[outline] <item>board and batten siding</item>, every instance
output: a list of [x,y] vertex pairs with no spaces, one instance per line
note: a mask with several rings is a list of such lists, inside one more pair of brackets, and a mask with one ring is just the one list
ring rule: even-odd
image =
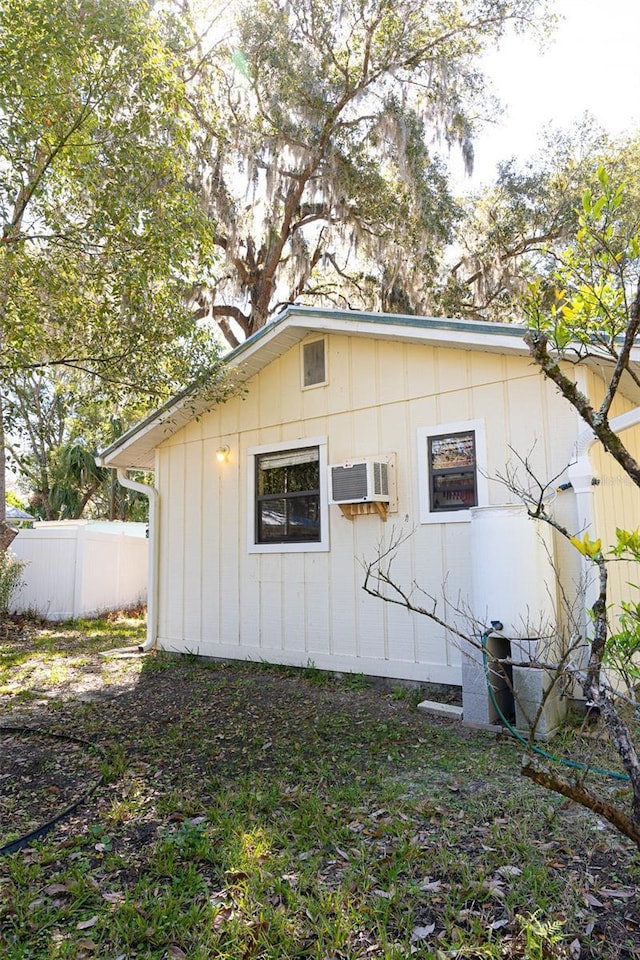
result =
[[[363,567],[393,535],[410,534],[394,561],[394,575],[405,588],[416,582],[428,597],[436,598],[443,613],[443,590],[453,602],[465,604],[471,595],[469,523],[420,523],[418,468],[418,430],[479,419],[485,423],[489,476],[504,472],[512,446],[544,477],[552,477],[568,463],[575,440],[575,419],[525,357],[334,334],[326,336],[328,384],[302,390],[300,345],[274,360],[248,383],[246,392],[195,420],[158,448],[156,474],[160,498],[159,645],[164,648],[213,656],[269,661],[430,682],[461,683],[460,652],[456,643],[428,619],[370,597],[362,589]],[[338,506],[321,505],[329,514],[329,550],[325,552],[249,553],[248,539],[253,507],[248,501],[248,454],[252,447],[326,437],[329,464],[380,453],[396,453],[398,508],[385,523],[375,514],[346,519]],[[503,484],[489,483],[489,503],[514,502]],[[224,444],[231,448],[227,463],[217,463],[215,449]]]
[[[594,512],[590,536],[601,539],[605,552],[616,544],[616,527],[631,531],[640,528],[640,490],[627,475],[614,458],[605,452],[600,443],[595,442],[590,452],[594,476],[598,481],[593,491]],[[622,560],[608,565],[608,598],[614,612],[623,600],[639,601],[640,595],[636,586],[638,579],[637,563]],[[622,432],[621,438],[636,460],[640,462],[640,425]],[[590,396],[600,402],[604,392],[604,384],[595,374],[591,374],[587,384]],[[626,413],[635,406],[627,399],[618,394],[612,406],[610,418]]]

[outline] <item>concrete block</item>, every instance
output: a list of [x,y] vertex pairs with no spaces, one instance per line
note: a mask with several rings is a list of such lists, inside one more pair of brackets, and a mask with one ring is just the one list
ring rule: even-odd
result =
[[546,693],[547,695],[534,732],[536,738],[545,740],[550,738],[563,723],[567,712],[567,701],[561,694],[560,687],[553,672],[535,667],[513,667],[514,697],[517,729],[528,736]]
[[492,701],[489,689],[489,684],[500,710],[507,719],[513,717],[513,698],[510,671],[510,667],[503,669],[497,658],[509,657],[509,641],[500,635],[492,634],[487,639],[487,664],[485,669],[482,649],[469,647],[469,655],[464,655],[461,662],[464,722],[475,725],[492,726],[501,721],[498,710]]
[[479,692],[485,690],[487,685],[485,666],[482,657],[481,652],[478,651],[478,658],[463,656],[461,663],[462,684],[463,691],[467,689],[473,692]]
[[498,718],[495,709],[491,703],[489,698],[488,693],[472,693],[468,691],[463,691],[463,716],[465,723],[482,724],[492,724],[496,722]]
[[418,711],[449,717],[453,719],[461,719],[463,712],[462,707],[452,704],[443,703],[430,700],[426,700],[419,703],[417,706]]

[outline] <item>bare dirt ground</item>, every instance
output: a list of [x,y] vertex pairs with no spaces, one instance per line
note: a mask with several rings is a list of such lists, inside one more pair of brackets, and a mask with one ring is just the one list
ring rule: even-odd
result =
[[[617,958],[640,957],[640,910],[637,897],[638,863],[636,850],[593,816],[519,778],[518,748],[509,739],[466,729],[457,722],[417,713],[413,695],[368,685],[360,678],[333,680],[318,673],[154,656],[106,661],[96,651],[97,643],[61,635],[44,650],[34,641],[5,640],[5,648],[21,655],[0,693],[0,845],[28,833],[95,789],[44,841],[44,855],[28,850],[0,860],[0,881],[5,890],[4,923],[23,893],[10,864],[39,862],[38,888],[65,886],[65,857],[82,854],[95,884],[116,883],[122,897],[151,870],[160,837],[186,823],[206,821],[235,782],[240,793],[254,782],[257,796],[276,786],[284,798],[306,791],[335,808],[335,793],[356,785],[362,794],[343,813],[362,857],[371,856],[371,871],[379,869],[381,826],[387,816],[413,851],[397,881],[406,885],[399,909],[416,910],[413,930],[429,930],[444,945],[456,925],[469,938],[479,922],[500,934],[503,953],[431,952],[417,939],[407,941],[407,953],[335,949],[333,957],[417,956]],[[516,918],[526,910],[560,921],[567,933],[562,945],[537,953],[525,953]],[[323,860],[313,845],[322,887],[338,889],[355,854],[336,841],[337,852]],[[218,956],[216,952],[168,952],[166,947],[129,947],[122,957]],[[14,931],[2,957],[48,957],[45,946],[19,950],[20,935]],[[416,908],[416,888],[431,876],[430,901]],[[378,790],[380,811],[373,827],[363,807],[374,809]],[[490,886],[483,901],[473,877]],[[384,848],[390,858],[397,836]],[[61,956],[92,956],[79,950]],[[500,866],[508,856],[511,874]],[[258,949],[252,956],[276,956]],[[316,956],[310,949],[294,956]]]

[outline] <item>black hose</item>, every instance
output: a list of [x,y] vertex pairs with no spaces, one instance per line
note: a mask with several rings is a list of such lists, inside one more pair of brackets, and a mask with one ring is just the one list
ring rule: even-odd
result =
[[[101,773],[99,778],[74,802],[54,817],[32,831],[0,847],[0,856],[14,853],[26,847],[36,840],[46,835],[61,821],[72,814],[82,803],[86,802],[89,798],[102,783],[104,779]],[[38,735],[66,742],[74,743],[94,749],[102,759],[106,761],[106,754],[99,746],[94,743],[72,735],[60,734],[36,728],[0,725],[0,734],[6,733],[24,735]]]

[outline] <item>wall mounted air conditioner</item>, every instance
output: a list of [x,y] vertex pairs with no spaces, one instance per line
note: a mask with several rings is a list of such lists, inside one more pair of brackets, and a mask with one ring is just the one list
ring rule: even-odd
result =
[[389,462],[368,458],[329,466],[329,502],[334,504],[368,502],[389,502],[390,498],[389,487],[389,473],[390,467]]

